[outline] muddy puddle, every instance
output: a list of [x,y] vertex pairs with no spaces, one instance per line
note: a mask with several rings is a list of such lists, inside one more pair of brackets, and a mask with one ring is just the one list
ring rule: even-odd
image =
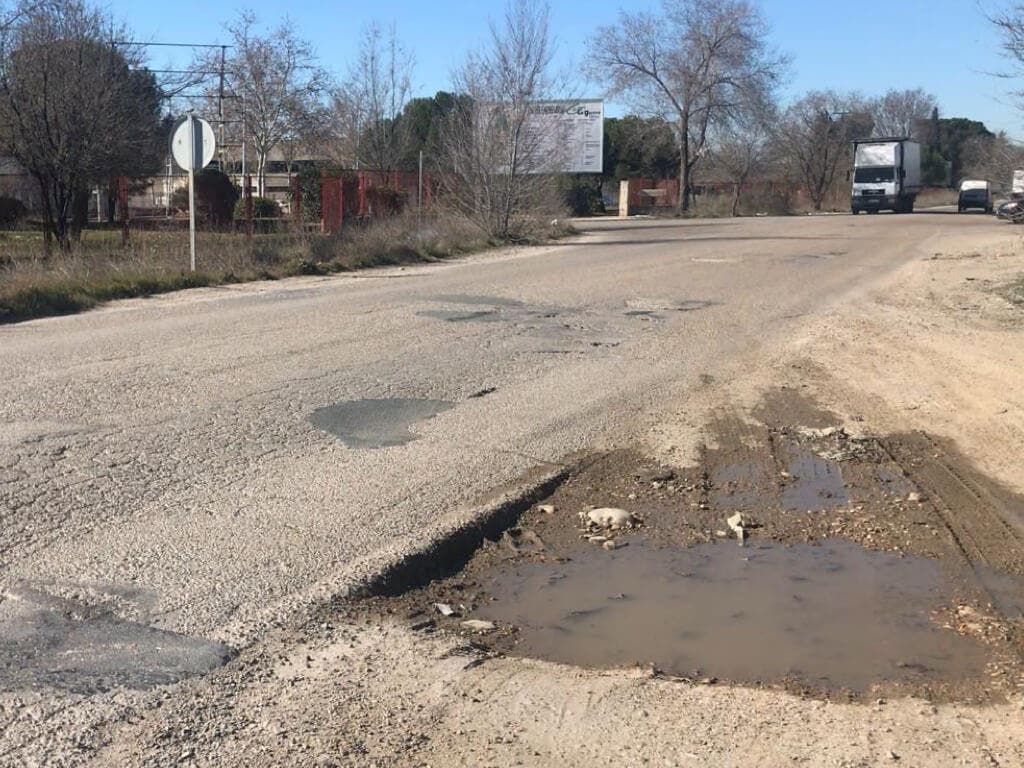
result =
[[[504,533],[465,537],[466,550],[433,571],[420,558],[415,572],[390,574],[387,595],[367,599],[359,610],[400,617],[425,632],[440,629],[465,636],[476,648],[591,667],[650,665],[681,678],[781,687],[814,696],[871,699],[878,696],[915,695],[938,701],[995,701],[1024,690],[1024,543],[1007,522],[1024,504],[977,472],[955,449],[924,434],[865,435],[790,391],[774,391],[750,414],[721,413],[707,427],[707,441],[695,466],[669,468],[631,449],[582,457],[552,492],[507,520]],[[580,516],[597,507],[622,508],[636,521],[627,531],[586,528]],[[737,547],[735,516],[739,514],[746,546]],[[490,622],[483,627],[462,624],[469,619]]]
[[368,399],[348,401],[316,409],[308,418],[312,425],[342,440],[351,449],[373,449],[405,445],[418,437],[412,430],[413,425],[422,422],[454,407],[454,403],[442,400],[393,398],[389,399]]
[[922,682],[976,679],[984,673],[985,651],[976,642],[935,625],[931,613],[951,600],[950,587],[933,561],[868,551],[848,541],[828,540],[819,545],[783,546],[769,542],[743,548],[724,543],[685,548],[654,548],[637,539],[611,553],[595,548],[564,563],[529,562],[506,566],[483,585],[492,599],[473,615],[518,628],[514,654],[588,666],[652,664],[668,675],[718,678],[747,683],[791,679],[815,687],[847,689],[862,692],[879,680]]

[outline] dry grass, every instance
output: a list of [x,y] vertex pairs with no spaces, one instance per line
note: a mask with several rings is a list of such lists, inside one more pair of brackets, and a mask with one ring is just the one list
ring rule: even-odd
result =
[[[310,274],[324,274],[383,265],[440,260],[498,245],[467,224],[447,217],[425,217],[419,226],[414,216],[401,216],[361,226],[347,226],[341,236],[331,237],[318,234],[264,234],[248,239],[242,234],[206,232],[197,236],[197,272],[189,272],[188,235],[184,232],[132,232],[130,245],[122,248],[119,231],[88,231],[72,254],[45,257],[39,232],[0,233],[0,323],[80,311],[113,299],[145,296],[184,288]],[[561,230],[542,233],[549,238],[566,233]]]

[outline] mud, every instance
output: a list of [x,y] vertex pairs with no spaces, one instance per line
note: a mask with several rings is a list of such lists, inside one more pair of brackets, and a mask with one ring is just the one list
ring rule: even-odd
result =
[[412,425],[431,418],[454,407],[454,403],[439,400],[394,398],[396,399],[369,399],[343,402],[316,409],[309,417],[310,422],[316,427],[342,440],[350,449],[374,449],[404,445],[417,438],[411,430]]
[[[404,593],[363,601],[360,610],[399,617],[423,628],[456,632],[493,651],[591,666],[650,664],[676,676],[790,689],[815,696],[869,699],[881,695],[917,695],[935,700],[994,701],[1024,690],[1024,604],[1024,546],[1015,524],[1022,500],[980,475],[949,446],[920,433],[882,436],[859,434],[856,419],[848,425],[787,389],[769,393],[749,417],[723,411],[707,428],[707,442],[695,467],[663,467],[634,451],[623,450],[582,458],[549,497],[519,517],[511,529],[461,557],[462,570],[431,582],[408,580]],[[578,513],[600,506],[622,507],[643,521],[629,531],[585,531]],[[460,624],[465,618],[494,618],[496,630],[475,633]],[[747,543],[741,549],[726,519],[740,513]],[[566,595],[562,603],[529,592],[554,578],[547,595]],[[458,615],[444,618],[433,609],[435,602],[455,606]],[[759,658],[751,636],[772,650]],[[844,611],[858,620],[845,625]]]

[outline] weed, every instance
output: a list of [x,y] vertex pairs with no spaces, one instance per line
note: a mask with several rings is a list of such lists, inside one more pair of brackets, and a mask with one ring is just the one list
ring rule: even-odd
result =
[[[349,224],[339,236],[281,233],[255,235],[250,239],[243,234],[226,232],[200,232],[197,247],[198,272],[188,272],[187,234],[181,231],[132,231],[130,243],[123,247],[119,230],[101,229],[87,231],[78,247],[70,254],[46,256],[40,232],[0,232],[0,324],[39,317],[75,313],[114,299],[139,297],[193,287],[302,275],[323,275],[376,266],[432,261],[506,244],[488,241],[470,225],[448,217],[401,215],[361,225]],[[572,228],[553,221],[547,234],[551,238],[571,233]]]

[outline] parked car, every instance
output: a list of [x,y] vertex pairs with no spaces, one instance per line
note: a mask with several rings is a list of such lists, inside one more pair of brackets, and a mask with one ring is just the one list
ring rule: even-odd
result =
[[959,213],[969,209],[981,209],[988,214],[993,212],[993,203],[990,182],[983,180],[965,180],[961,182],[958,198],[957,208]]

